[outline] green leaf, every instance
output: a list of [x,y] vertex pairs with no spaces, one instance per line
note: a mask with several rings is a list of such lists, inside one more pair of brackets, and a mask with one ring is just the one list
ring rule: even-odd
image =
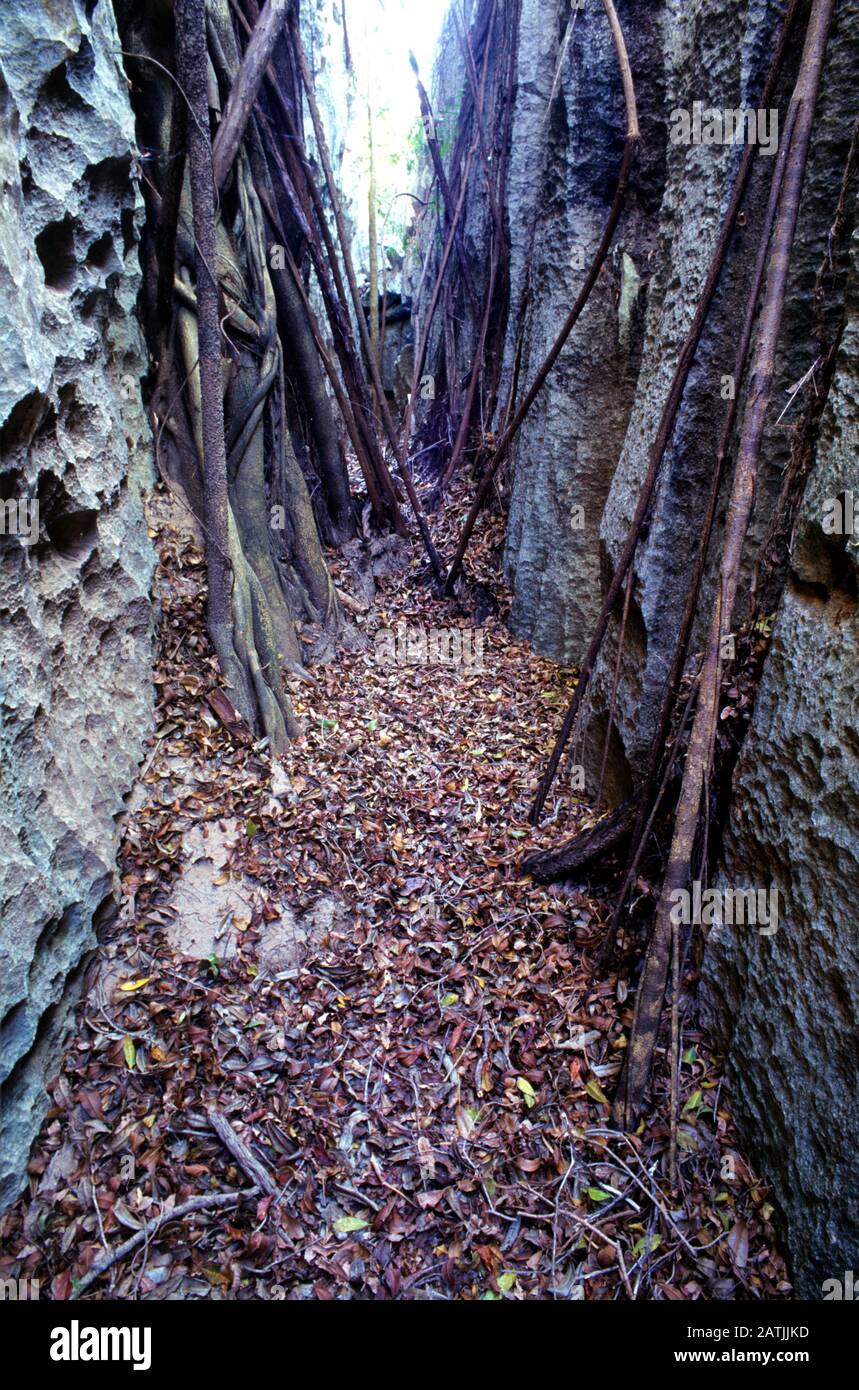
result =
[[517,1085],[524,1096],[527,1108],[532,1108],[536,1102],[536,1096],[533,1088],[530,1082],[524,1077],[517,1077]]
[[246,821],[246,833],[248,838],[251,839],[257,834],[260,828],[257,822],[250,818]]
[[588,1081],[585,1087],[587,1094],[600,1103],[608,1105],[608,1100],[597,1081],[593,1080]]
[[701,1089],[697,1089],[687,1100],[682,1109],[682,1113],[685,1114],[696,1110],[700,1107],[703,1098]]
[[500,1275],[497,1280],[498,1287],[501,1292],[506,1293],[510,1292],[514,1286],[516,1281],[516,1273],[511,1270]]
[[613,1194],[607,1192],[597,1187],[588,1187],[587,1192],[589,1197],[596,1202],[611,1200]]
[[339,1234],[346,1234],[358,1231],[366,1228],[369,1224],[363,1218],[352,1216],[348,1216],[339,1219],[333,1223],[334,1230]]
[[636,1257],[646,1252],[651,1253],[658,1249],[662,1242],[662,1237],[658,1234],[652,1234],[648,1236],[642,1236],[635,1244],[633,1248],[633,1256]]
[[689,1065],[693,1064],[697,1059],[697,1052],[696,1047],[693,1045],[687,1049],[682,1058],[683,1063]]
[[457,993],[447,993],[441,1001],[442,1007],[447,1007],[455,1005],[458,1001],[459,997]]
[[130,1036],[126,1035],[123,1040],[123,1053],[126,1064],[129,1069],[134,1069],[136,1058],[136,1050],[134,1042]]

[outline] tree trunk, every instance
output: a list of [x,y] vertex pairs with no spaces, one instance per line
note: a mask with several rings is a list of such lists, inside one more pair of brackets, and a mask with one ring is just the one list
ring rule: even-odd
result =
[[236,658],[231,635],[233,574],[229,559],[230,548],[223,404],[223,376],[220,343],[220,293],[215,271],[215,204],[207,90],[208,64],[204,0],[178,0],[176,12],[178,75],[191,109],[188,125],[189,158],[196,264],[197,343],[208,587],[208,627],[218,660],[238,710],[253,723],[253,702],[249,683]]
[[[280,332],[290,343],[289,370],[295,373],[315,456],[322,461],[327,507],[339,536],[352,526],[352,507],[345,467],[306,316],[289,271],[270,267],[262,198],[273,207],[265,146],[251,112],[286,12],[286,0],[268,0],[242,61],[225,0],[176,0],[176,55],[179,84],[188,102],[188,183],[179,205],[174,292],[177,296],[176,343],[181,353],[181,369],[174,373],[183,392],[188,424],[183,428],[179,405],[169,423],[179,446],[187,495],[201,499],[209,580],[208,625],[213,646],[232,701],[246,722],[280,751],[296,727],[282,679],[282,666],[306,677],[296,622],[311,621],[334,635],[341,625],[340,610],[323,555],[309,494],[295,454]],[[226,103],[224,120],[212,145],[209,80],[213,70]],[[131,8],[138,41],[158,49],[159,31]],[[169,245],[170,229],[162,220],[161,245]],[[169,68],[171,54],[158,52],[161,69]]]
[[367,107],[369,171],[368,192],[369,313],[370,340],[373,357],[377,372],[381,375],[379,317],[377,219],[376,208],[376,185],[374,155],[372,109],[368,92]]

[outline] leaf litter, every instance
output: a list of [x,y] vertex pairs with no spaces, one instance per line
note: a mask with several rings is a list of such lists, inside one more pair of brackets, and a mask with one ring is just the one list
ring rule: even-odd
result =
[[[101,937],[28,1170],[28,1190],[0,1220],[0,1278],[38,1278],[51,1298],[68,1299],[90,1274],[85,1297],[256,1299],[768,1299],[791,1296],[766,1189],[741,1154],[721,1093],[722,1073],[688,1017],[684,1024],[677,1192],[668,1185],[668,1080],[656,1080],[650,1112],[634,1136],[611,1129],[608,1106],[630,1031],[635,953],[601,980],[592,969],[610,907],[579,884],[537,885],[518,868],[524,855],[574,833],[588,809],[570,802],[535,831],[526,811],[572,675],[535,655],[503,626],[508,601],[498,582],[502,519],[488,515],[469,559],[485,618],[475,631],[468,600],[440,601],[426,581],[416,549],[368,533],[329,558],[336,585],[346,596],[351,641],[307,683],[289,682],[303,732],[275,767],[242,727],[222,689],[204,630],[205,566],[200,545],[164,506],[151,525],[159,553],[160,651],[155,672],[157,727],[122,831],[120,910]],[[483,659],[451,665],[379,659],[378,634],[447,628],[481,635]],[[449,554],[467,502],[456,488],[435,520],[439,544]],[[186,1201],[233,1192],[235,1203],[169,1219]],[[198,902],[188,898],[188,862],[210,868]],[[131,1231],[138,1243],[123,1259],[114,1256]]]

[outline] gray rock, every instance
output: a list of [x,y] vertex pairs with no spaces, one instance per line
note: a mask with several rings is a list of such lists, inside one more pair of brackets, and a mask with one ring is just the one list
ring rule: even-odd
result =
[[0,512],[0,689],[3,792],[0,825],[5,851],[0,867],[0,1204],[12,1199],[23,1182],[28,1152],[48,1105],[44,1082],[58,1068],[61,1044],[99,917],[114,901],[117,824],[152,719],[150,583],[154,561],[143,518],[141,490],[152,482],[151,434],[141,404],[139,380],[147,367],[135,314],[139,275],[136,243],[140,204],[132,175],[133,124],[109,0],[32,0],[0,14],[0,179],[0,338],[4,367],[0,388],[0,494],[26,509]]
[[[653,211],[658,206],[663,171],[653,138],[654,115],[661,110],[660,70],[643,62],[645,51],[660,48],[659,13],[651,6],[630,23],[624,14],[639,90],[644,135],[625,213],[614,246],[579,320],[521,430],[513,455],[512,486],[504,564],[505,575],[514,593],[509,625],[541,654],[572,663],[582,655],[598,611],[601,591],[599,524],[632,407],[640,357],[653,236]],[[511,148],[509,213],[513,310],[508,328],[505,382],[509,381],[521,316],[526,313],[521,379],[524,388],[538,371],[574,301],[600,239],[615,191],[626,123],[620,80],[608,24],[600,6],[576,12],[568,36],[561,20],[567,9],[555,0],[526,0],[522,9],[517,98]]]
[[[710,937],[705,967],[704,1012],[728,1059],[728,1093],[747,1146],[773,1189],[799,1293],[820,1298],[822,1281],[855,1266],[857,1172],[856,998],[859,991],[859,953],[851,920],[859,867],[856,674],[855,551],[826,539],[821,530],[822,499],[856,483],[856,324],[845,338],[836,385],[749,738],[736,777],[723,886],[778,887],[785,921],[772,939],[742,928],[719,928]],[[645,540],[638,552],[631,629],[621,669],[612,752],[613,786],[625,784],[646,759],[684,598],[690,557],[697,540],[703,490],[725,407],[718,395],[722,374],[730,371],[745,290],[732,257],[688,384]],[[712,149],[668,148],[669,172],[660,220],[663,240],[650,296],[647,332],[634,410],[602,520],[602,539],[610,566],[623,543],[679,346],[691,317],[729,187],[729,162]],[[848,8],[838,11],[829,44],[803,195],[776,369],[775,401],[807,371],[817,353],[812,289],[826,246],[854,117],[855,59]],[[700,12],[683,6],[665,29],[669,108],[698,95],[716,105],[738,85],[743,105],[755,104],[776,15],[770,5],[732,9],[728,24],[702,25]],[[795,412],[777,426],[778,405],[766,432],[748,558],[760,541],[781,482]],[[604,729],[616,648],[608,641],[594,676],[590,729]],[[738,247],[756,230],[768,161],[760,158]],[[590,782],[595,779],[597,738],[588,749]],[[704,594],[712,594],[712,563]]]
[[[816,468],[803,501],[788,584],[781,604],[751,726],[735,776],[735,803],[726,840],[723,882],[779,888],[781,924],[772,938],[741,927],[719,927],[708,936],[702,993],[706,1022],[727,1057],[731,1102],[784,1215],[800,1297],[821,1298],[823,1282],[855,1268],[859,1249],[859,933],[855,921],[859,890],[859,604],[859,286],[854,282],[853,316],[842,339],[837,372],[823,422]],[[856,532],[836,536],[825,531],[831,500],[851,492],[857,503]]]
[[[713,1034],[729,1054],[729,1092],[747,1144],[776,1195],[801,1295],[819,1297],[821,1281],[857,1266],[857,1010],[859,955],[852,913],[859,890],[856,548],[821,531],[824,500],[852,487],[857,499],[857,328],[854,308],[751,730],[737,773],[735,807],[727,839],[725,885],[779,887],[785,920],[773,938],[724,927],[710,936],[705,967],[705,1007]],[[599,285],[522,432],[514,460],[505,567],[514,593],[510,624],[542,653],[573,663],[581,656],[628,530],[681,345],[691,323],[739,162],[739,146],[672,145],[668,118],[677,107],[756,108],[784,9],[783,0],[655,0],[619,7],[645,124],[635,191]],[[576,237],[594,243],[613,191],[624,121],[614,62],[599,6],[578,13],[548,122],[545,114],[567,11],[552,0],[524,0],[509,189],[512,302],[506,349],[508,378],[528,270],[534,292],[525,327],[524,382],[534,374],[571,300],[570,252]],[[724,378],[730,374],[774,159],[761,154],[689,380],[634,570],[635,579],[611,736],[606,799],[619,802],[646,763],[681,615],[724,412]],[[797,407],[775,424],[788,387],[805,375],[817,353],[813,290],[831,226],[855,115],[855,0],[836,7],[809,158],[776,368],[774,410],[766,433],[746,565],[758,547],[781,484]],[[593,674],[584,741],[585,799],[596,790],[617,649],[612,631]],[[464,79],[454,45],[449,43],[441,53],[437,96],[451,100]],[[486,225],[474,195],[467,227],[477,266],[486,260]],[[783,114],[795,76],[801,45],[793,42],[776,101]],[[707,608],[723,526],[719,515],[704,593]],[[584,530],[569,525],[574,504],[584,504]]]
[[[785,920],[771,939],[746,928],[719,928],[708,939],[704,994],[706,1019],[728,1057],[728,1093],[746,1143],[774,1192],[799,1293],[820,1298],[822,1281],[854,1266],[857,1252],[857,1164],[856,1007],[859,961],[851,911],[859,884],[855,583],[843,549],[823,541],[819,500],[856,481],[856,332],[846,342],[819,458],[750,733],[736,778],[723,886],[779,887]],[[747,209],[687,386],[645,539],[637,555],[631,625],[621,669],[611,758],[614,787],[627,785],[648,754],[698,535],[703,494],[725,408],[719,385],[731,366],[746,290],[735,252],[754,245],[771,162],[759,157]],[[660,216],[659,270],[651,283],[646,337],[636,399],[600,529],[609,573],[623,543],[673,369],[708,263],[736,164],[735,151],[667,146],[667,184]],[[816,353],[812,288],[826,247],[854,117],[855,57],[848,8],[838,11],[831,35],[804,189],[776,370],[775,405],[765,438],[747,558],[755,553],[779,489],[795,412],[775,423],[786,388],[805,374]],[[697,97],[712,105],[755,105],[780,8],[751,2],[715,19],[716,5],[674,7],[664,26],[668,109]],[[616,649],[609,639],[595,673],[590,704],[592,732],[604,730]],[[595,780],[597,737],[587,751],[589,781]],[[782,85],[789,91],[798,55],[795,51]],[[720,518],[710,556],[719,554]],[[713,559],[704,594],[712,595]],[[701,647],[701,633],[693,633],[692,652]]]
[[[626,210],[591,299],[523,426],[515,447],[504,568],[513,592],[510,625],[542,654],[573,664],[584,654],[604,590],[625,539],[680,348],[691,323],[739,163],[739,145],[672,145],[669,113],[694,101],[719,107],[756,107],[784,7],[778,0],[750,0],[727,7],[719,0],[693,5],[655,0],[651,4],[618,6],[635,78],[643,134]],[[556,0],[523,0],[507,205],[511,244],[511,300],[500,403],[505,403],[523,313],[525,317],[520,393],[537,372],[571,304],[583,271],[574,269],[577,251],[590,260],[614,193],[624,130],[624,105],[608,26],[600,7],[578,10],[567,38],[567,9]],[[608,790],[614,800],[624,796],[649,749],[700,528],[702,505],[725,411],[724,378],[733,371],[736,329],[744,310],[749,261],[754,252],[774,158],[761,154],[668,448],[645,542],[639,548],[609,765]],[[777,393],[804,375],[814,358],[812,286],[833,212],[852,119],[853,86],[850,5],[833,27],[806,183],[777,374]],[[592,682],[589,731],[584,754],[588,789],[595,790],[615,659],[613,635],[609,636]],[[780,485],[792,424],[790,412],[779,428],[768,431],[750,548],[759,540]],[[456,109],[464,78],[456,39],[447,23],[433,89],[437,113]],[[465,233],[479,284],[488,260],[488,221],[479,168],[472,173]],[[795,44],[777,98],[783,112],[795,73],[800,48]],[[412,268],[419,320],[434,279]]]
[[[503,569],[514,594],[510,623],[542,654],[570,663],[582,655],[599,606],[601,578],[599,523],[632,406],[643,340],[644,316],[664,174],[662,63],[646,56],[661,53],[662,6],[619,6],[636,75],[643,138],[616,241],[587,305],[520,432],[511,459],[512,489]],[[523,0],[519,24],[518,62],[508,170],[506,216],[510,237],[510,296],[496,430],[507,401],[521,334],[520,398],[540,368],[577,295],[602,233],[615,191],[627,123],[622,88],[608,23],[601,7],[572,8],[558,0]],[[434,106],[442,145],[452,143],[464,76],[457,35],[449,17],[442,36],[434,82]],[[476,158],[470,178],[463,234],[480,294],[488,275],[490,232],[482,167]],[[419,323],[425,314],[434,283],[432,240],[410,272]],[[430,343],[428,370],[436,374],[441,349],[438,319]],[[465,363],[477,337],[468,314],[463,325]],[[422,238],[435,236],[432,217],[419,228]]]
[[[723,377],[733,371],[737,332],[744,311],[749,263],[757,245],[759,223],[772,169],[772,158],[759,155],[746,199],[744,225],[739,228],[689,378],[653,505],[648,532],[637,553],[628,649],[622,664],[616,714],[615,780],[621,785],[645,763],[686,594],[691,562],[699,538],[705,495],[727,404],[721,397]],[[634,406],[600,526],[605,572],[610,574],[625,539],[678,354],[693,316],[735,174],[739,150],[728,146],[673,146],[666,141],[668,175],[659,221],[658,266],[651,284],[645,343]],[[786,388],[805,374],[816,355],[812,290],[833,216],[854,115],[855,57],[848,13],[839,11],[830,40],[803,194],[797,238],[792,258],[784,322],[776,365],[774,400],[784,402]],[[704,6],[675,6],[665,22],[666,111],[700,98],[707,106],[757,105],[782,7],[759,3],[731,7],[726,17],[716,0]],[[779,491],[796,410],[766,429],[748,555],[755,552]],[[593,728],[604,726],[616,651],[612,634],[606,643],[592,683],[590,705]],[[779,104],[784,110],[795,73],[798,48],[782,80]],[[710,554],[717,554],[722,524],[719,516]],[[588,771],[593,781],[597,753],[593,748]],[[692,651],[700,650],[700,633],[693,632]],[[712,593],[712,560],[704,596]]]

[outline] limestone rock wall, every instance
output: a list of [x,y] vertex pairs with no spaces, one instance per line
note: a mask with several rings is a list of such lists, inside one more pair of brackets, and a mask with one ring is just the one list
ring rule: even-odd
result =
[[[511,460],[512,487],[504,565],[514,595],[510,626],[544,654],[569,663],[581,655],[600,604],[599,524],[631,410],[639,366],[665,174],[663,73],[661,60],[663,11],[661,0],[618,5],[636,75],[643,139],[623,223],[590,300],[519,435]],[[577,295],[609,214],[622,157],[627,115],[609,26],[601,7],[562,0],[522,0],[518,8],[518,53],[505,213],[510,243],[510,297],[499,404],[494,427],[499,428],[521,339],[520,397],[539,369]],[[449,16],[442,34],[433,86],[434,111],[443,150],[452,145],[465,77],[456,27]],[[490,228],[481,161],[473,159],[462,231],[476,285],[482,294],[488,274]],[[411,277],[419,318],[426,311],[435,275],[424,270],[435,223],[421,223],[417,262]],[[440,349],[437,322],[428,359],[430,372]],[[473,345],[477,333],[466,314],[464,338]],[[515,5],[506,10],[508,30],[514,24]],[[492,89],[493,58],[489,62],[487,87]]]
[[[859,954],[853,910],[859,865],[857,730],[856,553],[847,536],[827,537],[822,529],[824,501],[857,486],[856,423],[857,365],[854,303],[794,546],[788,584],[780,605],[751,728],[736,775],[721,886],[779,888],[781,922],[772,938],[743,927],[716,929],[706,944],[703,995],[706,1022],[728,1059],[728,1094],[750,1150],[772,1188],[800,1296],[819,1299],[824,1279],[841,1278],[857,1257],[859,1090],[855,1077]],[[637,555],[631,631],[622,664],[613,743],[614,787],[627,784],[645,760],[682,607],[690,558],[698,537],[700,499],[725,409],[719,384],[731,369],[746,282],[736,253],[757,229],[769,161],[761,157],[746,213],[688,384],[647,535]],[[660,218],[659,270],[653,278],[635,403],[601,523],[601,552],[607,575],[626,535],[669,380],[708,263],[735,164],[727,150],[668,146],[669,170]],[[766,528],[788,455],[795,410],[776,423],[787,388],[805,374],[816,355],[814,283],[826,251],[855,117],[857,4],[846,0],[836,6],[804,188],[776,369],[774,403],[764,441],[749,556]],[[712,3],[676,7],[666,27],[666,106],[754,104],[782,5],[732,6],[721,25],[712,22],[725,7]],[[591,730],[603,733],[616,648],[608,641],[593,680]],[[849,267],[856,264],[856,243],[836,266],[825,330],[838,331]],[[782,86],[782,111],[800,52],[796,44]],[[845,209],[848,232],[856,220],[855,180]],[[595,781],[595,739],[586,753],[586,780]]]
[[[759,155],[737,234],[689,378],[663,468],[646,538],[637,551],[628,651],[623,661],[616,716],[615,782],[622,783],[643,766],[653,736],[660,697],[684,603],[689,570],[700,532],[702,505],[727,405],[721,396],[724,377],[733,371],[736,339],[745,306],[747,282],[772,169],[772,156]],[[652,280],[643,352],[634,405],[601,521],[599,542],[604,574],[608,577],[623,545],[675,365],[705,277],[738,162],[739,147],[671,145],[667,140],[668,176],[659,218],[658,268]],[[816,357],[813,287],[827,244],[855,116],[855,0],[837,5],[805,181],[776,368],[774,399],[785,403],[787,388],[803,376]],[[668,7],[665,24],[666,110],[688,107],[694,99],[715,107],[756,106],[784,5],[754,1],[725,9],[717,0]],[[797,411],[795,407],[777,424],[778,405],[765,432],[749,555],[761,538],[779,490]],[[615,660],[614,642],[608,640],[591,690],[592,728],[602,732]],[[792,86],[801,45],[793,45],[777,99],[783,112]],[[710,553],[716,554],[721,532],[721,514]]]
[[[545,655],[575,665],[587,646],[601,599],[623,543],[678,354],[693,316],[740,160],[741,146],[672,144],[670,113],[677,107],[756,108],[786,5],[785,0],[650,0],[618,5],[635,80],[642,134],[626,209],[592,296],[519,435],[511,461],[512,482],[504,565],[513,593],[511,626]],[[625,125],[622,91],[608,26],[601,6],[578,7],[567,0],[522,0],[506,216],[511,245],[511,292],[499,413],[506,399],[517,343],[522,334],[521,393],[536,373],[571,305],[604,225],[615,187]],[[614,797],[624,794],[649,745],[700,525],[700,497],[710,473],[724,413],[723,380],[732,370],[737,331],[773,163],[773,155],[761,155],[677,418],[644,546],[638,552],[608,787]],[[802,377],[813,359],[813,282],[826,241],[852,125],[856,2],[844,0],[837,7],[809,165],[777,374],[779,391]],[[452,119],[465,78],[454,28],[449,21],[440,46],[433,100],[445,140],[453,140]],[[790,414],[768,432],[752,544],[761,536],[779,488],[794,419]],[[488,222],[480,168],[472,168],[464,236],[478,286],[488,259]],[[586,773],[591,783],[606,722],[615,652],[609,639],[594,681]],[[794,41],[776,100],[784,112],[802,45]],[[425,273],[416,305],[420,317],[434,277]]]
[[705,1022],[729,1058],[729,1086],[735,1111],[755,1140],[761,1165],[772,1181],[785,1218],[801,1296],[820,1299],[823,1282],[855,1267],[859,1244],[859,947],[856,904],[859,899],[859,413],[859,235],[854,240],[855,274],[850,285],[850,315],[821,432],[816,464],[799,517],[788,582],[779,611],[752,724],[735,776],[735,804],[726,838],[724,880],[777,887],[780,901],[780,927],[770,938],[743,927],[716,927],[708,938],[703,988]]
[[[819,1298],[821,1281],[856,1267],[858,1186],[856,1053],[859,952],[854,922],[859,858],[856,536],[828,537],[821,527],[824,503],[852,490],[859,510],[856,427],[859,386],[854,280],[850,290],[850,318],[750,734],[736,774],[735,808],[726,843],[725,884],[780,888],[783,920],[774,938],[723,930],[708,942],[703,1002],[714,1039],[727,1050],[733,1107],[781,1211],[800,1295]],[[669,114],[677,107],[756,108],[787,0],[655,0],[618,5],[643,116],[642,143],[633,194],[594,294],[520,436],[513,461],[505,566],[513,591],[511,625],[543,654],[574,663],[581,656],[625,538],[681,345],[692,319],[740,159],[740,146],[672,144]],[[612,196],[623,131],[623,102],[601,6],[578,11],[554,0],[523,0],[507,213],[512,246],[512,302],[507,344],[508,373],[529,280],[522,382],[531,379],[576,293],[573,251],[581,240],[592,253]],[[724,379],[730,373],[774,158],[761,154],[686,389],[647,530],[639,549],[612,736],[607,793],[615,801],[628,791],[649,750],[700,530],[702,502],[725,412]],[[817,355],[814,285],[827,245],[854,123],[859,3],[839,0],[831,33],[804,189],[776,370],[775,401],[764,445],[749,557],[766,528],[787,461],[796,406],[775,422],[788,387],[805,375]],[[585,798],[595,790],[617,650],[609,639],[593,677],[585,749]],[[824,330],[840,331],[851,253],[834,266]],[[464,80],[450,44],[440,56],[439,100]],[[783,114],[795,76],[802,42],[795,37],[776,98]],[[468,229],[479,265],[482,222],[472,213]],[[855,186],[847,199],[847,238],[856,219]],[[573,505],[584,505],[584,527],[569,526]],[[719,514],[711,556],[717,554],[723,520]],[[712,593],[712,559],[704,593]]]
[[48,1107],[44,1081],[58,1065],[60,1043],[99,917],[112,903],[118,816],[133,779],[151,719],[151,615],[148,593],[154,563],[143,514],[141,490],[152,481],[151,436],[141,403],[140,379],[146,367],[135,312],[139,275],[136,245],[140,206],[131,166],[134,131],[110,0],[32,0],[0,9],[0,338],[3,366],[0,388],[0,819],[0,1202],[11,1200],[23,1182],[29,1146]]
[[[522,427],[515,450],[504,571],[514,593],[511,629],[530,640],[540,653],[568,663],[580,656],[598,612],[600,595],[599,524],[632,407],[640,360],[649,283],[653,272],[658,212],[665,175],[665,152],[658,125],[664,104],[661,66],[647,61],[646,54],[661,49],[662,6],[649,3],[620,7],[637,80],[643,139],[621,233],[547,384]],[[563,0],[523,0],[515,113],[511,142],[508,217],[511,236],[511,301],[505,380],[509,381],[520,325],[524,326],[521,380],[526,386],[537,373],[577,295],[609,214],[622,155],[626,121],[620,79],[608,24],[601,6],[572,7]]]

